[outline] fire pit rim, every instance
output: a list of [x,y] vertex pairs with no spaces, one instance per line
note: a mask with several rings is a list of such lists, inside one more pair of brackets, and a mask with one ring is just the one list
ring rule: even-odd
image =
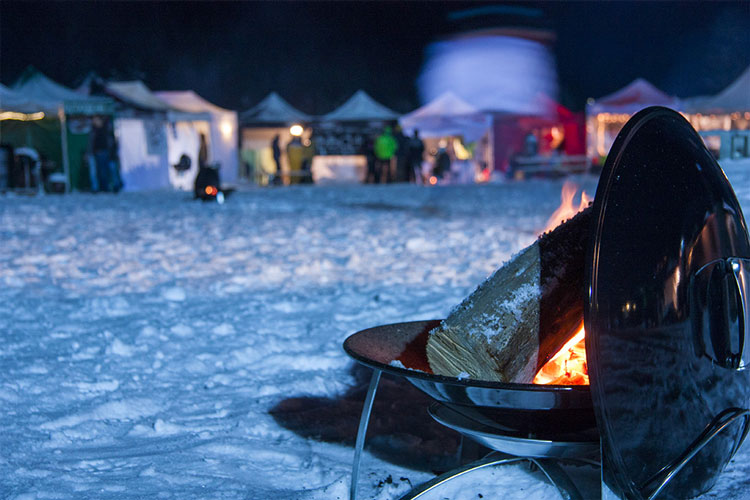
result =
[[433,322],[437,323],[443,320],[420,320],[379,325],[362,330],[350,335],[343,343],[343,348],[348,355],[362,364],[381,371],[406,378],[418,378],[426,381],[456,386],[519,391],[540,392],[573,393],[590,394],[589,385],[551,385],[499,382],[467,378],[463,379],[428,373],[423,371],[399,367],[383,363],[358,353],[351,345],[359,334],[363,334],[386,327],[403,326],[421,323],[428,324]]

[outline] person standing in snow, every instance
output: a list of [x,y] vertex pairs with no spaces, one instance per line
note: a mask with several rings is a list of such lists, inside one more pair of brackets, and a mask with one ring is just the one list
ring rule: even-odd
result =
[[281,172],[282,174],[281,165],[281,160],[280,135],[276,134],[273,139],[271,144],[272,149],[273,159],[275,164],[276,170],[273,179],[272,183],[275,185],[281,185]]
[[290,174],[289,184],[298,184],[300,181],[300,176],[302,172],[302,165],[306,151],[301,141],[300,137],[294,137],[287,145],[286,150],[288,163]]
[[409,149],[407,173],[409,182],[415,182],[416,178],[416,172],[420,172],[421,176],[421,169],[424,151],[424,144],[419,135],[419,130],[415,129],[412,137],[409,142]]
[[381,179],[385,178],[385,182],[389,183],[393,181],[392,166],[392,162],[398,147],[397,141],[393,135],[390,127],[385,127],[383,134],[376,138],[374,146],[374,151],[376,159],[376,170],[379,171]]
[[408,172],[409,168],[409,153],[410,139],[404,134],[400,125],[396,125],[394,137],[397,143],[397,149],[395,155],[396,169],[395,182],[407,182],[409,179]]
[[374,149],[374,144],[375,140],[372,135],[368,135],[363,142],[362,151],[366,159],[367,165],[367,174],[365,179],[365,183],[380,183],[380,173],[378,169]]

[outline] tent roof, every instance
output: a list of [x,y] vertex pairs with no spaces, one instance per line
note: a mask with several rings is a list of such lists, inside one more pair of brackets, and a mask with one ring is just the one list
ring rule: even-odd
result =
[[175,108],[185,112],[198,113],[208,112],[211,113],[233,113],[233,111],[215,105],[191,90],[185,91],[158,91],[154,93],[158,98]]
[[398,118],[399,114],[379,103],[362,90],[358,90],[355,94],[339,107],[329,113],[320,117],[325,120],[336,121],[355,121],[394,120]]
[[0,111],[7,111],[25,113],[33,113],[41,111],[47,114],[56,114],[59,105],[51,101],[37,101],[30,98],[21,93],[12,90],[0,83]]
[[455,116],[472,114],[480,112],[479,110],[450,91],[444,93],[440,96],[412,112],[402,117],[402,119],[411,119],[429,116]]
[[691,111],[706,112],[723,112],[750,111],[750,65],[739,77],[722,91],[714,96],[701,98],[696,98],[689,100]]
[[490,124],[489,117],[470,104],[450,92],[446,92],[432,101],[412,112],[401,117],[399,121],[405,132],[410,133],[418,129],[422,137],[433,137],[462,136],[471,142],[485,133]]
[[67,114],[107,114],[112,112],[112,102],[109,98],[83,96],[75,91],[53,81],[34,68],[28,67],[13,86],[13,90],[36,102],[47,102],[63,103]]
[[105,87],[107,92],[125,103],[140,109],[152,111],[160,111],[167,112],[173,109],[170,105],[156,96],[141,80],[130,81],[108,82]]
[[312,117],[295,108],[279,95],[275,92],[271,92],[261,101],[255,106],[239,114],[241,123],[265,123],[269,124],[288,123],[309,121]]
[[663,92],[644,79],[638,78],[623,88],[611,94],[602,97],[598,99],[591,105],[587,106],[590,113],[606,112],[608,111],[626,113],[633,113],[645,107],[653,105],[659,105],[671,107],[676,107],[680,104],[678,99]]

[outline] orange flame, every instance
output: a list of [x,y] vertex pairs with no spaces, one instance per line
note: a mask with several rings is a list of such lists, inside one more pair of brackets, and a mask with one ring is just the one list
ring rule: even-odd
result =
[[534,384],[567,385],[589,385],[589,380],[586,360],[585,343],[585,332],[583,324],[577,332],[537,373],[533,381]]
[[[586,361],[585,340],[585,331],[582,323],[577,332],[538,372],[533,380],[533,384],[568,385],[589,385],[589,380]],[[566,181],[562,187],[560,207],[551,215],[546,224],[544,231],[552,230],[565,220],[569,219],[579,212],[587,207],[592,199],[582,190],[580,203],[576,209],[574,198],[578,190],[578,186],[574,182]]]
[[565,220],[572,218],[577,213],[587,207],[592,200],[584,191],[582,191],[579,205],[576,209],[574,202],[575,196],[578,190],[578,186],[574,183],[570,181],[566,181],[563,185],[561,195],[561,204],[553,213],[547,221],[543,232],[552,230]]

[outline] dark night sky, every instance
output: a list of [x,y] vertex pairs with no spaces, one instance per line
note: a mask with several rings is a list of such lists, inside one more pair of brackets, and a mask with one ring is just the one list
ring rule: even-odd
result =
[[[21,3],[0,1],[0,82],[11,85],[27,65],[33,65],[57,81],[73,87],[92,69],[104,77],[143,79],[153,90],[190,88],[219,105],[242,110],[254,104],[273,89],[306,112],[326,113],[361,87],[383,103],[400,111],[408,111],[419,105],[415,85],[427,44],[450,31],[445,15],[465,7],[483,5],[478,2],[255,2],[243,3],[187,2],[106,2]],[[681,97],[718,92],[737,77],[750,63],[750,1],[738,2],[539,2],[511,4],[540,6],[558,35],[553,49],[557,60],[562,103],[581,110],[587,97],[597,97],[615,91],[640,75],[666,91]]]

